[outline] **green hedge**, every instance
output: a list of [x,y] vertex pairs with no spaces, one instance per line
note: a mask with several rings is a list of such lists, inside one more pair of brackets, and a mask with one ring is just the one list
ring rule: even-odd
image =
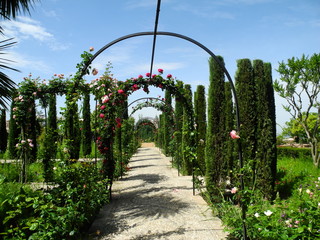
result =
[[287,147],[278,147],[277,149],[278,157],[284,157],[301,158],[310,159],[311,161],[312,155],[311,157],[311,152],[309,148],[305,148]]

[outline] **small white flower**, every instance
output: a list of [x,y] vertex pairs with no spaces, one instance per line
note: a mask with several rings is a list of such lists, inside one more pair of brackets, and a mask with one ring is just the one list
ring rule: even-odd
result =
[[311,192],[310,189],[307,189],[306,192],[308,194],[312,193]]
[[269,210],[268,210],[263,213],[267,216],[271,216],[273,212]]
[[231,193],[234,194],[238,192],[238,188],[236,187],[234,187],[231,189]]
[[254,215],[256,218],[260,217],[259,213],[255,213]]

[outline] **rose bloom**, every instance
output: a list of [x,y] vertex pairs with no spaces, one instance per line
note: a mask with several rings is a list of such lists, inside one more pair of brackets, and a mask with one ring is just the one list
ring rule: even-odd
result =
[[230,133],[230,137],[233,139],[239,139],[240,137],[240,136],[236,134],[238,133],[234,130],[233,129]]
[[238,188],[236,187],[234,187],[231,189],[231,193],[234,194],[238,192]]
[[90,52],[94,51],[94,47],[90,47],[89,50]]
[[34,146],[32,143],[29,143],[29,145],[32,149]]
[[118,91],[119,94],[123,94],[124,92],[124,90],[120,89]]
[[150,77],[150,73],[146,73],[146,76],[149,77]]
[[99,116],[100,118],[104,118],[106,116],[102,113],[100,113]]
[[163,73],[163,69],[158,69],[158,72],[162,74]]
[[168,79],[172,78],[172,76],[173,75],[169,74],[167,76]]

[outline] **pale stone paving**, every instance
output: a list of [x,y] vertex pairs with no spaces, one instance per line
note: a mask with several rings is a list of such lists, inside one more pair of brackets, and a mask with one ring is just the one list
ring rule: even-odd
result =
[[144,145],[131,159],[129,165],[131,169],[122,179],[114,183],[113,192],[113,199],[110,204],[103,207],[89,230],[89,235],[87,239],[112,240],[156,240],[160,239],[173,240],[213,240],[226,239],[227,234],[222,231],[221,221],[217,218],[212,216],[211,211],[205,202],[199,195],[193,196],[192,185],[192,181],[190,176],[178,176],[177,170],[171,167],[170,159],[161,154],[158,148],[148,145]]

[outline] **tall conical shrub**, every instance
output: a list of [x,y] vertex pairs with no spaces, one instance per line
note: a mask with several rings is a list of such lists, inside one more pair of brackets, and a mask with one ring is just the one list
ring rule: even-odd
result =
[[[233,173],[239,168],[239,164],[234,160],[236,160],[238,156],[235,152],[235,142],[232,138],[228,137],[227,138],[225,142],[225,156],[224,167],[226,170],[226,174],[230,179],[232,183],[233,181]],[[225,107],[225,132],[227,133],[234,129],[235,129],[235,114],[233,104],[233,99],[230,82],[225,82],[225,100],[226,98]]]
[[1,109],[0,122],[0,152],[5,152],[7,147],[8,131],[7,133],[6,124],[6,111],[5,109]]
[[[170,143],[172,134],[172,129],[173,123],[172,119],[171,112],[164,112],[164,123],[165,125],[163,131],[164,129],[164,151],[167,156],[171,155]],[[172,99],[172,97],[170,91],[166,90],[165,93],[165,104],[167,105],[165,109],[171,109]]]
[[8,146],[7,153],[8,151],[7,157],[10,159],[14,159],[18,157],[17,154],[17,150],[16,145],[18,142],[18,138],[20,130],[19,126],[17,125],[16,121],[13,116],[14,116],[13,108],[15,107],[15,104],[13,100],[11,103],[9,126],[8,142]]
[[82,132],[82,152],[83,156],[87,156],[91,154],[92,148],[91,143],[92,145],[92,140],[91,123],[90,104],[90,94],[89,92],[85,92],[84,96],[83,105],[83,113]]
[[[183,115],[183,104],[182,99],[180,99],[177,95],[175,98],[175,123],[174,142],[174,150],[175,148],[174,158],[175,164],[178,168],[179,171],[182,163],[182,135]],[[176,83],[178,84],[182,87],[183,86],[183,82],[179,81]]]
[[194,157],[195,146],[194,125],[194,116],[192,100],[192,92],[190,84],[186,84],[185,87],[185,97],[186,101],[183,108],[183,116],[182,137],[182,161],[183,159],[182,166],[182,173],[186,175],[190,175],[192,172]]
[[249,59],[241,59],[237,61],[237,70],[235,79],[239,108],[241,129],[239,133],[241,137],[244,163],[247,165],[247,169],[251,169],[251,172],[246,172],[244,177],[247,185],[251,186],[255,178],[255,159],[257,147],[256,135],[257,131],[257,126],[256,95],[252,64]]
[[[206,180],[207,190],[213,199],[218,194],[217,190],[220,188],[219,183],[225,181],[226,173],[226,169],[223,168],[224,164],[224,145],[227,135],[225,131],[225,91],[224,87],[225,82],[224,73],[218,62],[211,58],[209,60],[210,83],[208,93],[208,124],[207,129],[206,152]],[[218,56],[218,59],[223,65],[224,63],[222,56]]]
[[201,174],[205,175],[205,153],[206,131],[206,106],[205,91],[205,87],[202,85],[198,85],[195,93],[194,102],[195,120],[196,144],[197,148],[196,152],[197,158],[197,162],[198,166],[200,169]]
[[253,60],[254,79],[256,87],[257,105],[257,150],[255,162],[256,164],[256,182],[259,189],[264,193],[265,197],[271,199],[274,195],[274,186],[276,174],[276,166],[277,154],[276,144],[275,113],[274,115],[275,110],[273,94],[271,71],[271,65],[265,65],[262,60]]

